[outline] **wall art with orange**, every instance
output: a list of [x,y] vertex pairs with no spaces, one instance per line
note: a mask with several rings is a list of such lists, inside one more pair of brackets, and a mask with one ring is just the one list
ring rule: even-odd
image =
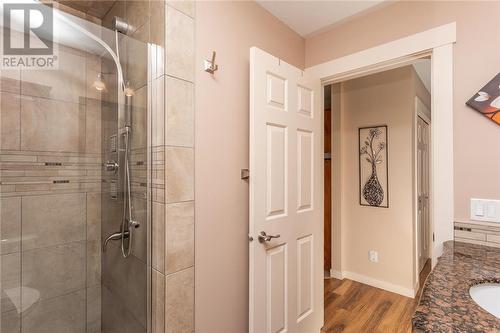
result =
[[476,110],[496,123],[500,126],[500,73],[499,73],[489,82],[468,101],[465,103],[469,106]]

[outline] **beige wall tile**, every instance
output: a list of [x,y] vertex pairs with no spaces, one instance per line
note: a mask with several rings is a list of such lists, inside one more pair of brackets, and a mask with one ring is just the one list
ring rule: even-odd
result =
[[153,148],[152,167],[152,183],[153,197],[153,201],[158,202],[164,202],[165,182],[165,147],[162,146]]
[[166,145],[192,147],[194,146],[194,84],[178,79],[170,77],[167,77],[166,86],[166,127]]
[[165,333],[165,276],[159,272],[153,269],[152,276],[152,333]]
[[107,28],[111,29],[112,27],[112,19],[116,16],[123,18],[125,18],[126,13],[125,12],[125,7],[126,1],[115,1],[115,2],[111,8],[108,12],[104,17],[102,21],[102,25]]
[[13,154],[11,155],[7,154],[4,154],[0,155],[0,161],[3,162],[37,162],[37,158],[36,156],[28,155],[21,155]]
[[131,145],[132,149],[145,148],[147,144],[147,88],[146,86],[136,91],[135,94],[132,98],[132,126]]
[[22,242],[23,250],[38,248],[76,241],[85,240],[86,235],[86,222],[85,218],[86,212],[86,200],[85,193],[76,193],[72,194],[63,194],[39,196],[25,196],[22,200]]
[[[117,109],[116,105],[118,96],[117,92],[118,86],[117,77],[117,69],[115,64],[112,60],[104,58],[101,65],[101,71],[105,73],[112,73],[110,74],[105,74],[102,76],[102,80],[105,84],[105,89],[101,91],[100,96],[101,101],[116,104],[104,104],[100,106],[105,110],[105,108],[112,108],[115,113]],[[126,45],[123,39],[119,39],[120,50],[122,50],[123,55],[120,53],[122,66],[125,66],[126,54]],[[102,114],[110,118],[115,118],[111,115],[108,115],[105,113]],[[115,44],[114,39],[109,43]],[[125,70],[125,67],[122,68]]]
[[162,76],[153,80],[152,92],[153,98],[152,104],[153,108],[152,113],[153,120],[152,121],[152,146],[154,147],[164,145],[165,137],[165,76]]
[[138,89],[144,86],[147,82],[147,60],[148,52],[146,43],[149,38],[149,24],[145,24],[135,31],[127,41],[127,53],[126,80],[129,80],[132,88]]
[[0,309],[2,314],[7,311],[16,310],[20,306],[21,292],[21,253],[13,253],[0,256],[1,263],[0,280]]
[[150,35],[149,40],[154,46],[152,51],[154,52],[152,77],[157,78],[165,73],[165,6],[165,2],[162,0],[154,0],[150,2]]
[[21,98],[21,150],[79,152],[83,151],[85,140],[85,111],[84,106],[78,104],[45,99],[26,97]]
[[86,286],[91,287],[100,284],[101,280],[101,240],[93,240],[91,241],[87,241],[86,254],[87,252],[86,259]]
[[187,269],[167,276],[166,289],[166,328],[165,332],[180,333],[190,333],[194,331],[194,268],[189,268]]
[[167,245],[165,267],[166,265],[166,274],[170,274],[183,269],[190,267],[194,265],[194,202],[183,202],[185,203],[168,204],[166,208],[167,209],[166,224],[166,243]]
[[0,322],[0,332],[5,333],[20,333],[21,331],[21,318],[19,314],[18,315],[17,310],[12,310],[12,311],[1,313]]
[[1,240],[0,254],[6,254],[20,251],[21,237],[21,197],[11,197],[9,198],[2,198],[1,201],[0,211],[1,215],[0,225],[1,235]]
[[165,273],[165,210],[165,205],[162,203],[153,202],[152,207],[152,264],[153,268],[161,273]]
[[[132,255],[126,259],[123,258],[119,248],[119,242],[111,244],[103,255],[103,262],[102,264],[104,268],[102,276],[103,296],[103,311],[108,303],[116,304],[116,302],[120,303],[120,308],[121,316],[130,316],[134,318],[139,322],[141,326],[146,326],[146,320],[147,314],[146,310],[147,298],[146,292],[147,276],[147,265]],[[103,315],[103,329],[107,328],[105,323],[107,314],[104,312]],[[105,300],[105,294],[109,296],[111,293],[113,300]],[[106,288],[110,293],[105,293]],[[120,321],[120,318],[115,319]]]
[[21,104],[19,95],[3,92],[0,95],[1,104],[0,109],[0,123],[1,139],[0,145],[1,149],[10,150],[20,150],[20,108]]
[[151,0],[150,3],[150,42],[160,46],[164,46],[165,39],[164,41],[165,32],[164,28],[165,24],[165,1],[161,0]]
[[102,328],[103,332],[130,333],[146,333],[146,329],[125,306],[121,299],[117,297],[115,293],[103,286],[102,291]]
[[[92,54],[87,53],[85,58],[86,60],[86,86],[85,84],[86,92],[86,98],[88,99],[101,100],[101,91],[98,91],[93,85],[97,79],[98,73],[105,72],[101,68],[101,62],[100,57]],[[106,78],[102,76],[101,80],[106,80]]]
[[133,218],[140,223],[140,227],[133,230],[132,254],[144,262],[148,261],[147,260],[147,230],[148,226],[147,221],[147,201],[141,198],[135,197],[133,195],[132,200],[133,214]]
[[166,6],[166,73],[170,75],[184,79],[193,82],[194,78],[194,20],[177,10],[169,6]]
[[23,314],[22,323],[22,333],[28,333],[35,332],[40,333],[85,332],[86,321],[85,316],[86,309],[85,294],[85,289],[62,296],[50,299],[41,300],[40,302],[35,304],[33,308]]
[[20,70],[2,70],[0,74],[0,91],[4,92],[19,93],[20,91]]
[[81,98],[84,98],[86,93],[86,68],[81,64],[85,64],[85,57],[81,54],[60,50],[58,56],[58,69],[49,71],[45,70],[27,70],[21,72],[21,94],[25,95],[48,98],[63,101],[76,103],[80,102]]
[[182,1],[184,0],[179,1],[175,1],[167,0],[167,4],[172,7],[173,7],[178,10],[191,17],[194,17],[195,13],[195,1],[188,1],[190,0]]
[[194,199],[194,151],[192,148],[166,147],[166,181],[167,203],[172,203],[184,201],[190,201]]
[[131,33],[134,33],[138,29],[144,25],[147,21],[149,17],[149,0],[126,0],[126,18],[127,22],[130,26]]
[[87,236],[87,240],[101,240],[101,193],[86,193],[86,216]]
[[85,151],[88,153],[101,153],[101,100],[87,99],[87,102],[85,106],[86,110],[85,117]]
[[97,285],[89,288],[87,288],[86,299],[86,307],[87,305],[86,318],[87,328],[86,333],[101,333],[101,286]]
[[[45,299],[60,296],[84,288],[86,279],[85,268],[85,242],[73,242],[71,243],[26,251],[22,253],[22,281],[23,287],[35,288],[40,294],[41,299]],[[23,292],[23,304],[30,302],[30,294]]]

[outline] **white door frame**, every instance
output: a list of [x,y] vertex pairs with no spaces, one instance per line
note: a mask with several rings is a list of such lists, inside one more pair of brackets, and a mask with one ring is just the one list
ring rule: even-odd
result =
[[[453,224],[454,214],[453,191],[453,45],[456,41],[456,22],[453,22],[364,50],[305,69],[306,73],[321,79],[323,85],[334,83],[408,64],[421,57],[431,55],[431,78],[432,82],[431,101],[432,116],[431,131],[432,142],[430,151],[431,165],[431,173],[430,186],[431,190],[430,207],[430,227],[434,234],[434,244],[432,248],[432,266],[436,265],[437,259],[443,252],[443,242],[453,239]],[[332,235],[332,242],[342,242],[339,233]],[[345,265],[340,262],[340,268]]]

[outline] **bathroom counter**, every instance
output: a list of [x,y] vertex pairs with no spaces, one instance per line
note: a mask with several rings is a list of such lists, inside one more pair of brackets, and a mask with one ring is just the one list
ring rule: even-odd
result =
[[469,288],[474,285],[482,283],[500,282],[500,248],[491,247],[459,242],[449,241],[444,243],[443,255],[439,259],[435,268],[428,277],[423,289],[420,300],[412,319],[413,332],[468,332],[500,332],[500,320],[477,305],[469,294]]

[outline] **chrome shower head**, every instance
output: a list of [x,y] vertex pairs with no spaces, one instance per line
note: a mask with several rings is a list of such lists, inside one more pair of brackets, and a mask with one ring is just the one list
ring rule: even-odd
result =
[[121,33],[126,35],[129,29],[129,24],[123,19],[119,17],[115,16],[114,18],[113,16],[112,25],[113,29]]

